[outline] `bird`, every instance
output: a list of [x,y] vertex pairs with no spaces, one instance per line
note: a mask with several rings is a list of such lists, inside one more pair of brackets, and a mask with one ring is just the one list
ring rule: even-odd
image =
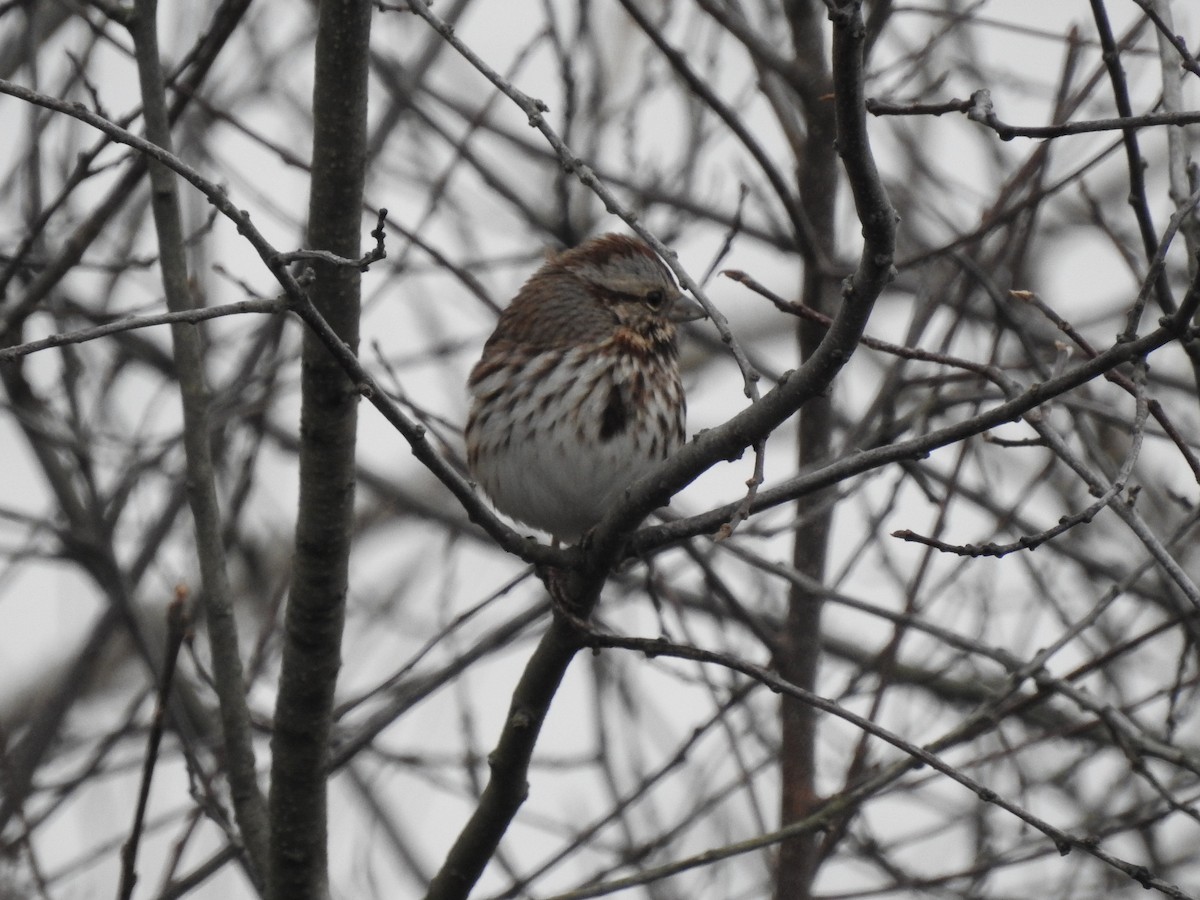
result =
[[627,235],[606,233],[548,257],[502,312],[467,380],[471,401],[465,431],[468,471],[498,511],[565,544],[577,543],[625,493],[630,485],[680,448],[685,440],[686,400],[678,364],[677,325],[705,316],[701,307],[681,293],[669,269],[645,242]]

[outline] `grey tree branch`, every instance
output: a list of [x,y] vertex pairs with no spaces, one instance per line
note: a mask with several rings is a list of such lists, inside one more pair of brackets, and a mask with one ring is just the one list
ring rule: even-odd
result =
[[[851,86],[865,78],[862,46],[847,54],[846,42],[834,36],[832,52],[826,34],[828,18],[838,19],[816,0],[793,0],[782,5],[790,36],[793,75],[788,83],[795,95],[796,116],[803,121],[803,134],[789,140],[802,207],[816,234],[819,253],[801,251],[803,266],[798,290],[804,304],[831,315],[839,304],[837,285],[820,261],[838,255],[837,201],[840,185],[836,138],[840,126],[849,141],[845,116],[862,116],[862,98],[855,96]],[[778,708],[780,739],[779,782],[779,822],[782,827],[808,817],[820,800],[817,785],[818,716],[814,708],[783,695]],[[773,662],[784,679],[808,691],[816,690],[820,668],[824,592],[795,581],[789,586],[785,618],[772,643]],[[797,505],[791,551],[792,567],[814,585],[825,584],[834,516],[833,490],[815,494],[810,507]],[[813,832],[805,832],[781,843],[773,875],[775,900],[808,900],[820,863],[819,845]],[[835,414],[830,391],[822,391],[801,405],[794,420],[797,468],[804,470],[824,463],[833,451]],[[830,334],[816,323],[801,320],[795,326],[796,349],[803,365],[817,353]],[[835,84],[832,68],[843,67],[843,77]]]
[[[358,387],[314,332],[306,331],[302,354],[299,495],[290,596],[285,611],[281,669],[274,721],[270,799],[271,831],[268,896],[274,900],[322,900],[329,896],[327,786],[334,691],[340,666],[353,525]],[[372,4],[369,0],[321,0],[318,7],[313,104],[313,147],[308,218],[308,247],[341,259],[315,259],[311,305],[351,354],[358,348],[361,301],[359,268],[340,264],[340,260],[360,258],[367,132],[367,85]]]
[[[268,827],[265,802],[259,789],[231,589],[225,565],[221,515],[211,451],[208,390],[205,380],[204,349],[195,326],[176,321],[170,326],[183,409],[188,497],[192,512],[216,688],[220,705],[226,764],[234,808],[253,876],[261,883],[265,870]],[[174,313],[185,313],[194,307],[189,289],[184,234],[174,174],[157,160],[148,162],[163,284],[168,309]],[[157,40],[157,0],[138,0],[132,31],[137,49],[137,61],[148,140],[169,154],[172,142]]]
[[133,330],[172,324],[195,324],[215,318],[253,313],[264,314],[275,314],[287,311],[289,307],[285,299],[255,299],[235,302],[213,307],[202,307],[175,311],[157,315],[122,318],[106,324],[72,332],[62,333],[0,349],[0,364],[45,350],[70,344],[84,343],[111,335]]
[[187,612],[185,608],[186,592],[180,591],[167,608],[167,632],[164,668],[143,764],[142,777],[131,835],[122,849],[122,863],[121,882],[118,892],[118,900],[130,900],[137,880],[136,863],[138,848],[143,831],[152,778],[157,761],[169,705],[172,685],[178,657],[188,626]]

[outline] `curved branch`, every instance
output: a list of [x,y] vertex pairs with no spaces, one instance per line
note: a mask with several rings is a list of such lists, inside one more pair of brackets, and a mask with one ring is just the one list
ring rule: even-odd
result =
[[518,683],[497,748],[489,758],[491,776],[478,804],[431,885],[426,900],[464,900],[476,883],[528,793],[527,774],[532,753],[549,705],[573,657],[584,644],[580,623],[591,615],[605,580],[619,560],[630,529],[672,494],[714,463],[736,454],[766,435],[795,412],[806,400],[825,390],[853,352],[878,295],[892,278],[896,217],[875,168],[866,131],[861,62],[863,31],[860,2],[852,2],[834,19],[834,66],[837,101],[838,143],[863,227],[865,242],[856,273],[844,284],[841,308],[819,348],[800,370],[784,376],[779,386],[733,419],[689,444],[684,451],[635,484],[624,501],[608,513],[581,548],[583,557],[575,569],[547,576],[552,595],[563,607],[540,642]]
[[[669,460],[631,487],[625,500],[608,512],[593,534],[596,559],[614,558],[627,533],[652,511],[717,462],[737,458],[748,447],[767,436],[810,399],[823,393],[856,349],[875,302],[886,285],[894,278],[894,255],[897,218],[876,167],[867,134],[861,57],[864,32],[860,2],[850,2],[834,17],[833,67],[838,146],[862,228],[864,243],[855,272],[843,284],[841,304],[821,344],[800,369],[782,374],[778,386],[722,425],[700,435]],[[731,515],[735,510],[724,508],[723,515]],[[761,494],[754,508],[762,502]]]

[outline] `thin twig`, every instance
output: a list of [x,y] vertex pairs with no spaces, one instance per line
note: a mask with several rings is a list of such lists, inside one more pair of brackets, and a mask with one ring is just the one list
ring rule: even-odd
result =
[[163,734],[173,679],[180,650],[190,624],[186,603],[189,594],[185,586],[181,585],[176,588],[175,597],[167,608],[167,633],[162,675],[148,738],[131,835],[121,849],[121,878],[117,894],[118,900],[127,900],[131,897],[137,880],[136,861],[154,771]]
[[[1188,48],[1182,36],[1176,33],[1154,7],[1153,0],[1132,0],[1135,4],[1139,6],[1151,21],[1165,42],[1174,48],[1178,53],[1180,67],[1200,77],[1200,64]],[[1168,69],[1163,74],[1169,77],[1172,73]]]
[[1009,141],[1015,138],[1048,139],[1084,134],[1113,131],[1132,132],[1145,128],[1165,126],[1180,126],[1200,123],[1200,111],[1165,113],[1150,113],[1127,117],[1087,120],[1042,126],[1017,125],[1002,121],[995,113],[989,90],[982,89],[974,92],[967,100],[955,99],[933,103],[900,104],[874,98],[868,101],[868,112],[878,116],[939,116],[949,113],[964,113],[971,119],[992,129],[1001,140]]
[[245,314],[275,314],[287,311],[289,302],[284,298],[239,301],[218,306],[198,308],[149,316],[123,318],[103,325],[77,331],[56,334],[40,339],[0,349],[0,363],[9,362],[40,351],[69,344],[80,344],[115,334],[143,328],[182,323],[194,324],[216,318]]
[[377,212],[377,226],[371,233],[377,243],[358,259],[348,259],[325,250],[304,249],[280,254],[281,261],[288,264],[300,261],[321,261],[337,267],[354,268],[362,272],[368,271],[371,265],[387,257],[384,245],[386,233],[387,208],[380,208]]

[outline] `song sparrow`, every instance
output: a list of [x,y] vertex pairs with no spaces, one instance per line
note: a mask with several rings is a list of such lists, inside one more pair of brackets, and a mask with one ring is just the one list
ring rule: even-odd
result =
[[669,270],[645,243],[623,235],[605,234],[552,257],[525,283],[499,320],[468,380],[472,403],[465,431],[470,473],[503,514],[571,543],[591,528],[633,482],[684,442],[685,402],[677,361],[676,323],[704,316],[698,305],[682,296]]

